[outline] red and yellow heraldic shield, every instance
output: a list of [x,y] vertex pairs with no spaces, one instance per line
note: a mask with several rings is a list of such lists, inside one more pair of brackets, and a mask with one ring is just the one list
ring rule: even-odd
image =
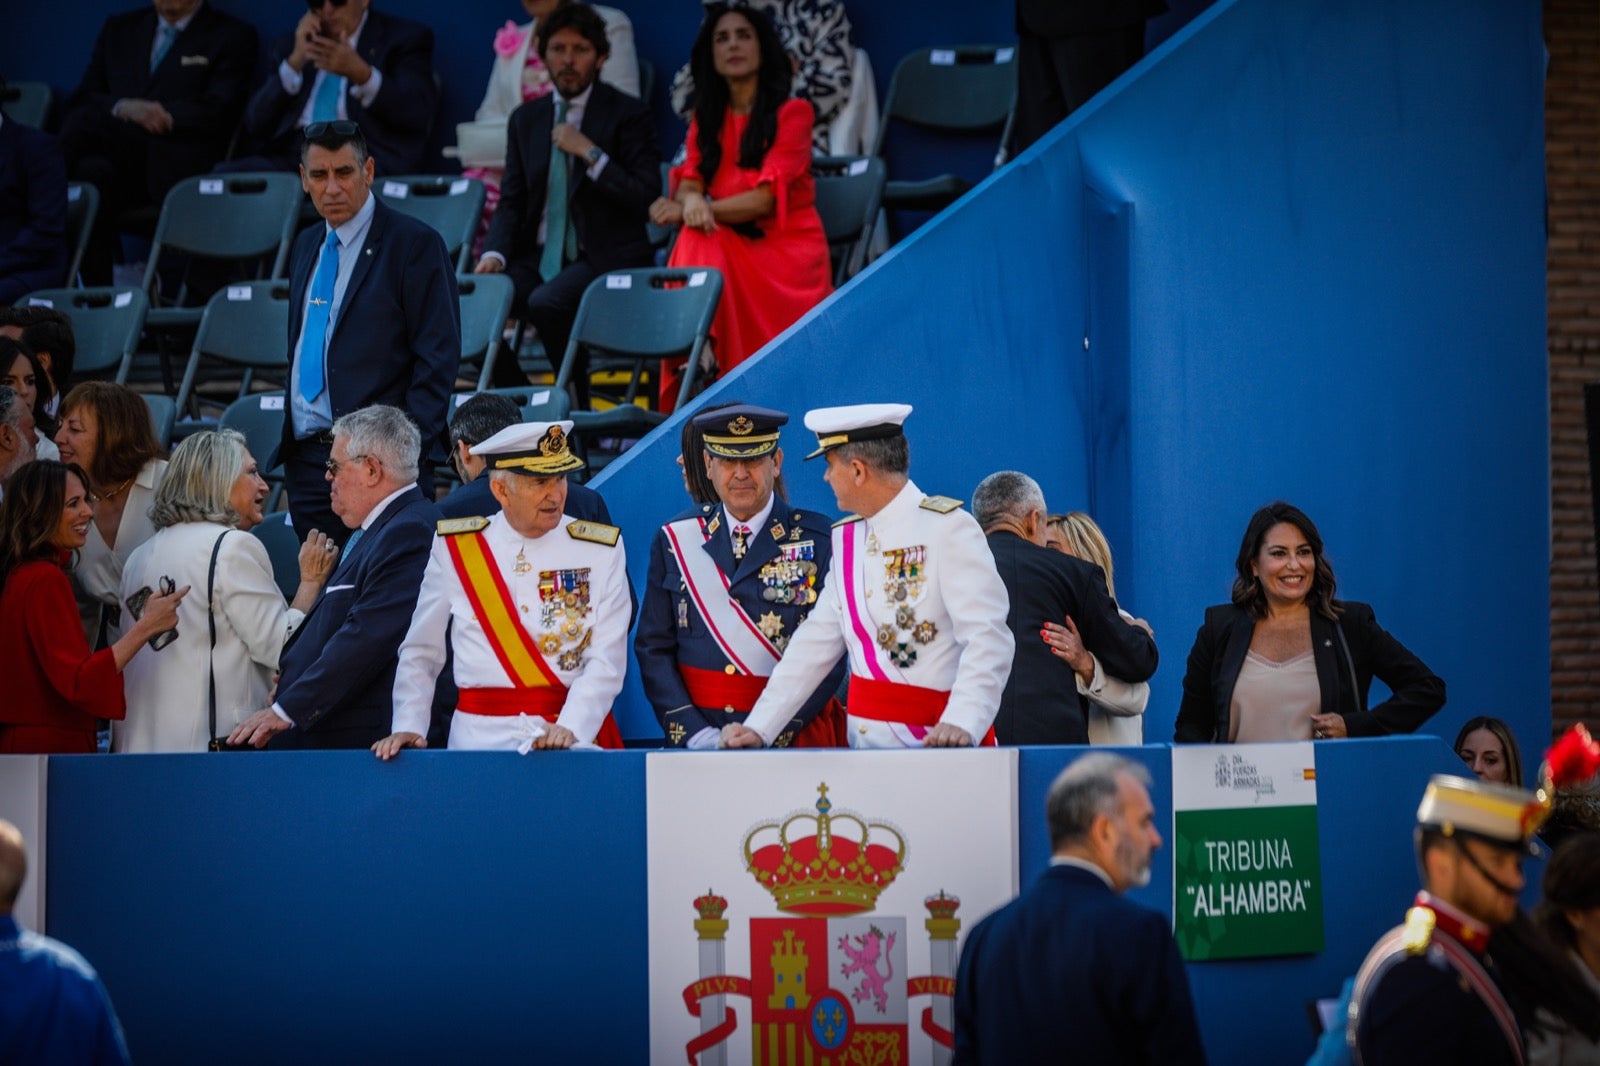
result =
[[908,1053],[904,918],[865,917],[840,919],[804,918],[755,918],[750,921],[752,1060],[757,1066],[865,1066],[906,1062]]

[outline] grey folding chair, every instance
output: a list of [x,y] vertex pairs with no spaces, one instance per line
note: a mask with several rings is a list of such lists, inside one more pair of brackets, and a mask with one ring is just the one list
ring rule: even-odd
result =
[[241,378],[236,398],[243,398],[252,390],[258,372],[286,389],[289,369],[287,339],[289,312],[288,281],[258,281],[229,285],[216,293],[206,304],[175,400],[178,412],[191,413],[194,389],[207,362],[240,370]]
[[72,182],[67,185],[67,234],[70,256],[67,271],[62,285],[72,287],[79,284],[79,271],[99,209],[100,201],[99,191],[91,182]]
[[265,545],[272,566],[275,580],[286,600],[292,600],[299,587],[299,571],[298,554],[301,545],[287,511],[275,511],[265,515],[263,521],[249,531]]
[[263,392],[245,396],[231,403],[224,411],[217,428],[235,430],[245,436],[247,446],[261,467],[259,474],[271,486],[267,506],[273,506],[283,489],[283,470],[281,464],[269,469],[264,466],[276,452],[282,439],[285,411],[285,398],[283,392]]
[[[483,391],[492,379],[493,367],[501,349],[505,325],[510,314],[515,284],[504,274],[476,274],[462,273],[457,277],[462,335],[461,362],[463,369],[478,366],[477,389]],[[510,352],[508,357],[515,358],[515,352]]]
[[66,313],[71,320],[77,352],[74,364],[74,378],[79,380],[104,376],[115,368],[114,381],[125,383],[143,330],[148,306],[142,290],[122,287],[39,290],[17,300],[17,306],[38,305],[53,307]]
[[834,286],[841,286],[863,266],[873,227],[881,205],[886,178],[886,169],[882,160],[875,157],[818,157],[813,160],[813,172],[816,194],[816,208],[822,221],[834,266]]
[[153,430],[163,450],[168,449],[172,443],[177,409],[172,398],[162,394],[142,393],[142,397],[149,411]]
[[0,98],[0,106],[6,118],[37,129],[42,129],[48,117],[53,99],[53,90],[46,82],[19,82],[6,83]]
[[386,206],[424,222],[439,232],[444,241],[449,255],[455,260],[457,273],[467,273],[471,268],[472,248],[487,194],[483,183],[477,179],[460,177],[412,175],[376,179],[375,189]]

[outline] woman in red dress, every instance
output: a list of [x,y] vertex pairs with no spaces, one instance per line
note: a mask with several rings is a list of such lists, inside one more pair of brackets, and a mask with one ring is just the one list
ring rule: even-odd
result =
[[0,703],[0,753],[66,754],[95,752],[97,718],[124,718],[125,709],[121,671],[150,639],[175,627],[177,605],[189,588],[149,597],[140,616],[111,647],[92,653],[79,621],[76,603],[64,569],[72,553],[84,545],[93,510],[85,473],[77,466],[51,461],[26,463],[12,478],[0,503],[0,673],[6,696]]
[[[758,9],[715,3],[709,5],[690,57],[697,92],[684,163],[672,171],[673,199],[658,199],[650,213],[656,224],[682,226],[668,264],[674,267],[710,266],[720,270],[725,284],[710,335],[719,373],[727,374],[832,291],[827,242],[817,210],[811,168],[812,104],[789,97],[792,68],[768,17]],[[662,394],[669,404],[677,389]]]

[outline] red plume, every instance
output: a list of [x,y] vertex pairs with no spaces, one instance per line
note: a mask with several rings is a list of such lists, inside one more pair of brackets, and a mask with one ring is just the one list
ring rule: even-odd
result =
[[1550,784],[1556,789],[1582,784],[1600,772],[1600,744],[1590,734],[1584,725],[1580,723],[1568,730],[1547,753]]

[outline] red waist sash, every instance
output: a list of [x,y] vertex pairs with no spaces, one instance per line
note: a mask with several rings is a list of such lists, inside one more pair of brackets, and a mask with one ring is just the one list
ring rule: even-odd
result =
[[[567,692],[565,688],[558,690],[548,687],[518,688],[498,687],[494,688],[462,688],[458,695],[458,710],[467,713],[497,717],[510,717],[522,714],[535,715],[553,723],[557,719],[564,704]],[[608,712],[595,738],[595,744],[603,749],[616,750],[625,747],[612,715]]]
[[[697,707],[717,709],[740,715],[747,714],[766,687],[768,678],[762,676],[704,670],[679,663],[679,670],[691,700]],[[812,721],[806,725],[794,739],[791,746],[804,748],[823,747],[846,747],[845,717],[837,700],[831,698]]]
[[[950,693],[907,684],[895,683],[851,674],[847,710],[849,715],[872,720],[925,728],[930,728],[938,724],[948,702]],[[994,746],[996,742],[992,728],[981,740],[974,738],[975,742],[984,746]]]

